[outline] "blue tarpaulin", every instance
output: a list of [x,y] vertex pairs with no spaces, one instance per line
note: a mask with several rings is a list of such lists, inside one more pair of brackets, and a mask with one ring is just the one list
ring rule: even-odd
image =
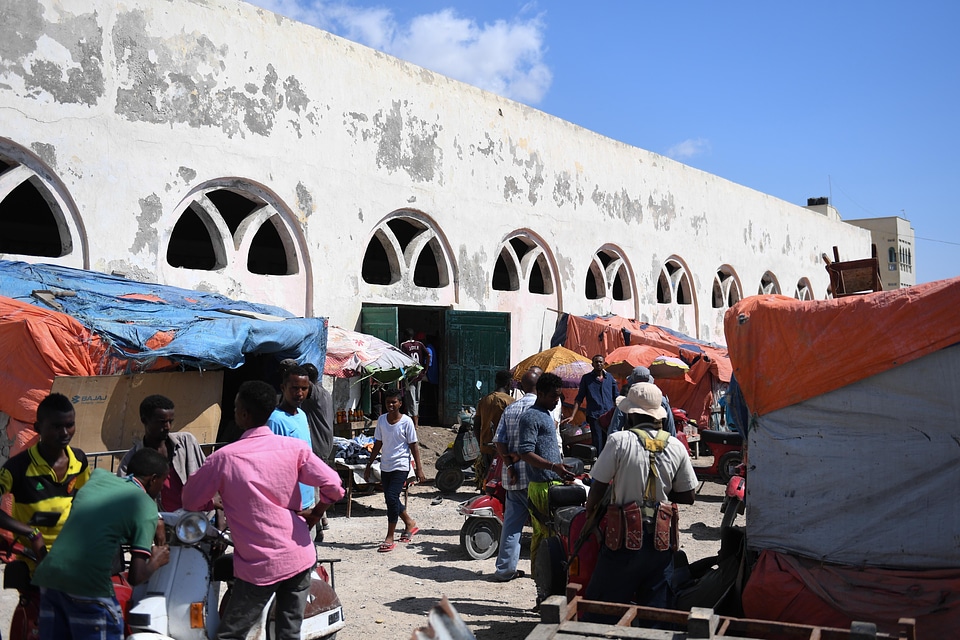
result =
[[115,276],[58,266],[0,260],[0,295],[67,314],[98,335],[120,356],[147,366],[161,357],[182,365],[204,369],[240,367],[248,355],[273,354],[277,359],[292,358],[301,363],[311,362],[323,369],[327,338],[327,318],[298,318],[280,307],[234,300],[218,294],[194,291],[165,285],[142,283]]

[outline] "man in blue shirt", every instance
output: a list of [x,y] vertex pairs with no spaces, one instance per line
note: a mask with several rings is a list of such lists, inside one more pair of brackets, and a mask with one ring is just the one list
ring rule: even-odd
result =
[[599,455],[601,451],[605,440],[605,435],[599,423],[599,418],[613,408],[618,392],[616,381],[612,375],[605,371],[605,359],[603,355],[597,354],[592,359],[593,371],[582,376],[575,402],[577,410],[582,410],[581,404],[586,398],[586,419],[591,429],[592,443]]
[[[293,366],[285,369],[282,375],[280,403],[270,416],[266,425],[277,435],[292,437],[300,439],[312,447],[311,437],[306,415],[300,408],[303,402],[307,397],[311,387],[308,372],[302,366]],[[315,492],[314,487],[300,483],[302,507],[304,510],[312,508],[315,503]]]
[[[517,450],[524,462],[529,466],[528,501],[533,531],[531,543],[531,568],[535,582],[537,577],[536,566],[537,552],[541,543],[549,536],[549,531],[541,521],[548,510],[547,498],[549,486],[565,481],[572,481],[575,477],[571,469],[564,465],[557,438],[557,426],[551,414],[561,397],[562,381],[556,374],[544,373],[536,382],[537,399],[533,405],[521,415],[519,423],[519,442]],[[538,603],[544,594],[538,594]]]

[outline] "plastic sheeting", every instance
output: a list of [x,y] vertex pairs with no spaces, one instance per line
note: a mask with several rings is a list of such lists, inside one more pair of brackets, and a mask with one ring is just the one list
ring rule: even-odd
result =
[[960,510],[956,509],[960,472],[960,344],[834,391],[756,418],[749,431],[747,517],[750,548],[771,549],[842,564],[899,568],[960,568]]
[[[155,284],[141,283],[110,275],[50,265],[0,261],[0,294],[33,305],[67,314],[100,338],[113,352],[141,365],[135,368],[142,369],[163,358],[182,365],[199,368],[238,368],[250,354],[274,354],[278,359],[293,358],[301,362],[324,363],[327,332],[326,318],[298,318],[278,307],[233,300],[220,295]],[[33,292],[50,290],[46,304]]]
[[955,638],[960,625],[960,570],[902,571],[845,567],[804,560],[765,550],[755,565],[742,595],[745,617],[848,629],[852,621],[866,621],[876,623],[880,632],[896,633],[898,618],[914,618],[917,623],[917,637],[923,639]]
[[762,415],[836,389],[960,342],[960,277],[892,291],[820,301],[800,301],[780,296],[753,296],[743,300],[727,311],[724,321],[725,334],[736,377],[742,387],[747,404],[752,412]]
[[664,327],[634,321],[616,316],[599,317],[593,316],[582,317],[565,315],[560,319],[551,344],[560,344],[587,357],[600,353],[607,354],[624,345],[644,345],[656,349],[658,354],[678,357],[690,366],[690,370],[683,379],[656,379],[656,383],[669,398],[671,406],[683,409],[701,425],[710,425],[711,409],[718,389],[732,378],[732,366],[726,350],[720,346],[695,339]]

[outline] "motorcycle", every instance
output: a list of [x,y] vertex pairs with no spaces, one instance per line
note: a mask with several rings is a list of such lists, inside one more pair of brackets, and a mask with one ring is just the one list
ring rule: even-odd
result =
[[464,406],[458,415],[459,421],[459,426],[456,438],[443,454],[436,459],[435,466],[437,473],[435,479],[435,485],[441,493],[453,493],[462,485],[466,477],[466,472],[472,472],[472,468],[480,453],[479,444],[473,432],[473,424],[476,411],[474,407]]
[[584,466],[581,459],[569,457],[564,457],[563,464],[572,469],[578,479],[573,484],[555,485],[548,489],[548,509],[541,522],[549,532],[549,536],[540,544],[536,557],[532,559],[538,597],[539,601],[551,595],[561,595],[565,593],[570,564],[568,560],[574,553],[577,537],[571,529],[572,524],[577,517],[586,512],[584,506],[589,488],[583,483],[584,475]]
[[745,480],[746,466],[744,462],[736,467],[736,474],[728,482],[725,490],[725,494],[719,510],[724,514],[721,523],[720,529],[722,533],[733,525],[738,514],[743,514],[745,511]]
[[710,455],[714,458],[712,464],[708,467],[693,467],[699,479],[714,479],[719,478],[721,482],[727,483],[737,475],[737,468],[743,461],[742,451],[743,447],[743,436],[737,431],[722,431],[705,429],[699,431],[700,440],[699,445],[701,455]]
[[[233,579],[233,555],[225,552],[230,543],[229,533],[218,530],[203,513],[182,511],[161,513],[170,549],[170,561],[155,572],[147,583],[135,587],[125,618],[131,633],[126,640],[208,640],[215,637],[220,618],[229,601]],[[313,572],[310,592],[301,630],[301,638],[332,640],[345,625],[342,606],[334,590],[333,565],[338,560],[322,559]],[[248,639],[262,639],[274,637],[274,600],[271,599],[261,614],[259,623],[251,632]],[[228,589],[221,600],[221,583],[226,583]]]
[[497,553],[503,524],[506,491],[502,484],[501,478],[502,460],[497,456],[492,462],[488,471],[483,494],[458,504],[458,513],[466,518],[460,532],[460,546],[472,559],[481,560],[489,558]]

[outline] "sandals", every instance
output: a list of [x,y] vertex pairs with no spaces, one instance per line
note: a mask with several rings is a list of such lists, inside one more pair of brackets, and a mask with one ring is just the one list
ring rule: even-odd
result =
[[399,540],[402,543],[408,543],[412,542],[413,536],[419,533],[420,529],[415,526],[411,530],[407,531],[407,530],[402,531]]
[[378,552],[383,553],[393,551],[396,547],[396,542],[391,542],[389,543],[385,542],[380,544],[377,550]]

